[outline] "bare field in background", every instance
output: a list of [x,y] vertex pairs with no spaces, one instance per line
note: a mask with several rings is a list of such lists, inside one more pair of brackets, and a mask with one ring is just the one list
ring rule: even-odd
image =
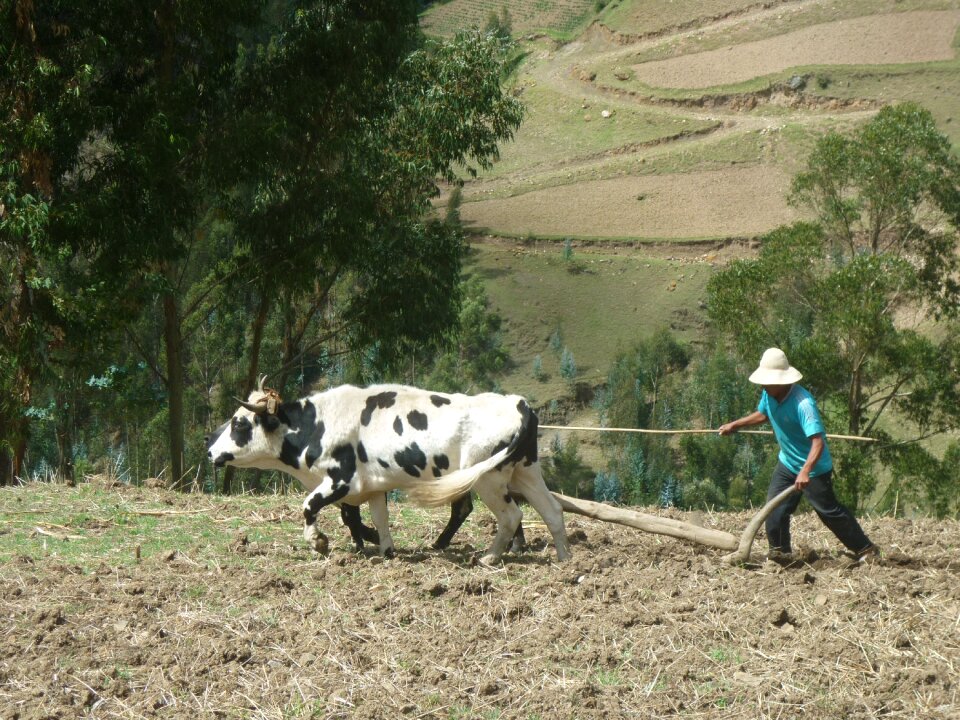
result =
[[760,235],[800,217],[785,201],[790,180],[775,167],[755,165],[675,175],[632,176],[562,185],[509,197],[464,203],[460,211],[466,229],[478,228],[489,232],[554,237],[701,239],[716,239]]
[[805,66],[910,64],[954,59],[953,41],[960,21],[960,11],[918,11],[840,20],[822,24],[763,40],[632,66],[637,80],[652,86],[691,89],[736,84],[750,79]]

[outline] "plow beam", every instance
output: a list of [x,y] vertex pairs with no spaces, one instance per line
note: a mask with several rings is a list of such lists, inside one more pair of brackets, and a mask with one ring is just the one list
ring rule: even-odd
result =
[[732,566],[748,562],[753,542],[760,527],[772,510],[797,491],[791,486],[769,501],[754,515],[739,538],[731,533],[702,527],[682,521],[666,518],[554,493],[563,510],[595,519],[631,527],[646,532],[668,536],[723,550],[731,551],[721,559]]

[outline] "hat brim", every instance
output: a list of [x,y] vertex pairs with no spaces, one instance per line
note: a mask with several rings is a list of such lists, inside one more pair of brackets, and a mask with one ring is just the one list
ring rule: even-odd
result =
[[765,368],[759,368],[752,373],[748,379],[752,383],[760,385],[788,385],[798,382],[803,376],[797,369],[792,366],[785,370]]

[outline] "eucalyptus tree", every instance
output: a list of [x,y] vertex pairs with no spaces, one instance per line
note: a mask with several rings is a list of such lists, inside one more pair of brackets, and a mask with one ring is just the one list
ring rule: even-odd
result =
[[709,281],[709,313],[718,327],[729,335],[745,362],[755,361],[767,346],[781,346],[806,376],[805,380],[822,399],[829,425],[855,435],[867,434],[887,440],[885,444],[837,446],[840,471],[837,479],[849,501],[860,505],[873,488],[878,467],[893,468],[895,490],[903,479],[931,480],[930,463],[902,462],[908,450],[916,458],[915,442],[956,427],[960,421],[960,347],[955,322],[960,306],[960,288],[957,281],[957,233],[960,226],[960,164],[929,112],[911,103],[885,108],[861,128],[849,134],[829,133],[818,140],[805,169],[793,179],[791,201],[814,212],[815,221],[779,228],[764,238],[758,258],[734,263]]
[[251,314],[249,364],[241,394],[252,389],[262,357],[257,344],[273,303],[286,315],[282,356],[264,363],[282,386],[294,365],[361,353],[384,367],[447,342],[458,321],[462,295],[460,269],[463,244],[459,226],[434,218],[430,200],[438,195],[438,180],[457,184],[460,173],[488,167],[522,120],[522,105],[502,89],[500,81],[504,60],[502,41],[490,35],[468,32],[448,41],[426,41],[417,28],[415,1],[365,4],[317,3],[288,16],[268,41],[251,51],[239,70],[232,125],[215,151],[221,161],[220,185],[243,248],[256,270],[242,278],[253,285],[259,298],[258,312]]
[[454,179],[457,164],[488,164],[520,120],[521,106],[499,88],[500,55],[479,35],[429,47],[417,31],[416,2],[385,0],[291,2],[167,0],[145,3],[27,3],[3,2],[3,71],[0,80],[0,261],[15,281],[3,291],[0,355],[2,481],[22,458],[32,392],[44,372],[52,385],[63,384],[65,359],[73,363],[72,382],[97,359],[101,368],[134,350],[163,386],[171,479],[183,479],[186,370],[222,380],[215,368],[199,368],[190,346],[217,342],[211,324],[250,308],[253,344],[235,338],[256,362],[272,302],[298,307],[288,323],[286,361],[312,347],[377,345],[387,351],[409,341],[433,341],[456,318],[462,241],[457,231],[425,219],[438,177]]
[[[103,332],[104,336],[138,315],[145,301],[159,296],[166,344],[163,378],[168,388],[172,476],[180,478],[182,451],[182,340],[177,333],[179,260],[185,257],[203,200],[204,152],[208,137],[221,125],[223,91],[232,81],[232,66],[242,34],[259,18],[259,0],[163,0],[133,3],[80,0],[68,2],[3,2],[2,142],[5,207],[2,230],[7,261],[24,281],[14,292],[6,357],[12,348],[18,372],[14,383],[27,389],[45,366],[43,349],[55,349],[75,362],[83,357],[81,340]],[[22,417],[29,391],[12,417]]]
[[[255,285],[260,305],[251,317],[249,337],[258,338],[271,306],[280,301],[289,315],[283,354],[265,364],[282,379],[296,362],[372,348],[385,364],[409,352],[410,347],[441,344],[458,321],[462,236],[456,225],[434,219],[430,200],[438,195],[438,181],[458,182],[458,173],[489,166],[522,119],[522,105],[501,88],[502,42],[474,31],[447,41],[427,41],[417,30],[416,1],[376,3],[313,3],[284,18],[269,39],[250,51],[239,67],[231,124],[214,150],[220,161],[219,183],[244,250],[256,270],[242,278]],[[258,374],[259,352],[251,352],[245,391]],[[288,312],[300,304],[304,312]]]

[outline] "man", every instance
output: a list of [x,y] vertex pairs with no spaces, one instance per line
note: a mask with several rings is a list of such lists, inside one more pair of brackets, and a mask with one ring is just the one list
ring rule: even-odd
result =
[[[867,537],[853,514],[837,500],[832,487],[832,461],[823,424],[814,399],[806,389],[796,384],[802,377],[801,373],[790,365],[784,352],[776,347],[764,351],[758,368],[749,378],[750,382],[763,386],[763,391],[757,410],[749,415],[721,426],[718,434],[729,435],[740,429],[769,421],[780,446],[778,462],[768,489],[768,501],[793,484],[806,497],[822,521],[854,555],[860,562],[877,556],[880,552]],[[770,550],[769,558],[777,562],[788,562],[791,558],[790,520],[800,501],[801,495],[797,493],[788,498],[769,515],[766,521],[766,529]]]

